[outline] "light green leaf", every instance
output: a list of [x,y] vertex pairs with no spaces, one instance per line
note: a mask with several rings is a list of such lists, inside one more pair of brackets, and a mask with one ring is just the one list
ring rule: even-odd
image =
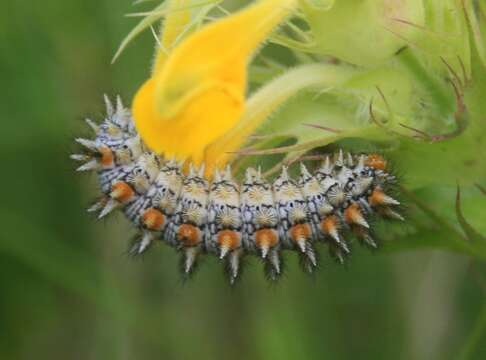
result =
[[[420,35],[421,30],[417,27],[408,25],[401,20],[420,26],[424,25],[424,11],[422,0],[397,1],[373,0],[356,1],[352,0],[342,0],[334,2],[333,6],[316,6],[315,3],[324,3],[312,1],[301,1],[302,8],[313,32],[316,44],[315,50],[323,54],[333,56],[353,64],[368,66],[373,66],[381,64],[389,59],[401,48],[410,42],[414,42]],[[333,3],[323,2],[328,5]]]

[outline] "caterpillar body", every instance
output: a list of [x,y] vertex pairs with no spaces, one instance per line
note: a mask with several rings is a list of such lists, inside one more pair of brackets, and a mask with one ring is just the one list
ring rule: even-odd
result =
[[131,254],[141,254],[158,239],[182,252],[182,269],[185,274],[191,274],[199,255],[212,254],[225,261],[230,282],[234,283],[240,271],[241,258],[246,255],[257,255],[262,259],[267,276],[275,281],[282,272],[282,250],[297,251],[305,271],[312,272],[318,265],[315,247],[318,242],[326,243],[332,256],[341,262],[350,254],[349,235],[358,238],[362,243],[374,249],[377,245],[370,233],[369,219],[373,216],[404,220],[397,210],[400,203],[388,195],[397,182],[396,177],[387,171],[387,163],[379,154],[344,155],[342,151],[329,157],[312,174],[302,163],[298,180],[290,178],[287,167],[283,167],[279,176],[271,183],[266,180],[259,169],[248,168],[240,185],[234,180],[229,165],[224,171],[216,170],[210,180],[204,178],[204,169],[192,166],[185,172],[181,163],[173,159],[166,159],[152,152],[145,146],[137,133],[129,110],[124,107],[118,96],[115,108],[106,96],[107,115],[101,124],[86,120],[95,133],[95,139],[75,139],[86,151],[70,156],[75,160],[84,162],[77,171],[96,171],[103,196],[87,211],[97,213],[101,219],[116,209],[121,209],[140,234],[130,249]]

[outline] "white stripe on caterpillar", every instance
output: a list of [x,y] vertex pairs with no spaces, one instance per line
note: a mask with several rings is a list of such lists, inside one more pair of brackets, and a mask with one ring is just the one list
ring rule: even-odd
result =
[[287,167],[283,167],[280,175],[270,184],[262,175],[260,169],[247,168],[241,186],[234,180],[229,166],[223,171],[216,170],[210,182],[204,178],[204,167],[196,168],[190,164],[187,174],[182,172],[182,164],[172,159],[165,159],[146,148],[135,130],[130,113],[118,96],[115,108],[106,96],[107,116],[99,126],[90,119],[86,122],[96,135],[95,139],[76,139],[84,148],[85,153],[70,155],[73,160],[84,162],[77,170],[82,171],[96,170],[103,195],[89,210],[98,213],[99,219],[120,208],[141,234],[130,250],[131,254],[140,254],[150,247],[154,240],[162,240],[182,253],[183,257],[182,267],[185,274],[190,274],[200,254],[212,254],[225,261],[231,284],[238,278],[241,258],[246,255],[257,255],[263,260],[268,277],[276,280],[281,273],[281,251],[286,250],[298,252],[305,271],[312,272],[318,265],[315,248],[317,242],[326,242],[332,256],[342,262],[350,252],[346,234],[351,233],[370,248],[378,246],[371,235],[370,217],[375,216],[403,220],[397,209],[401,203],[387,194],[396,182],[396,178],[387,171],[386,161],[378,154],[344,155],[342,151],[333,156],[327,156],[321,166],[312,173],[301,163],[300,176],[296,182],[289,174]]

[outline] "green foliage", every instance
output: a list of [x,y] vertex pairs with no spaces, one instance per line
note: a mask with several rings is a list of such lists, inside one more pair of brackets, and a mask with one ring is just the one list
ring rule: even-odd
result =
[[301,0],[303,10],[310,25],[315,40],[312,51],[334,56],[350,63],[367,66],[374,66],[380,64],[388,59],[409,41],[415,41],[420,30],[415,27],[403,23],[399,20],[405,19],[414,24],[422,24],[424,20],[424,12],[422,0],[410,0],[406,2],[392,2],[384,0],[367,0],[363,1],[349,0],[316,2]]

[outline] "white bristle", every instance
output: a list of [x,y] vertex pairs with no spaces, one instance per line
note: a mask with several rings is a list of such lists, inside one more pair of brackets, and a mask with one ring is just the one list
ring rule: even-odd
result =
[[80,138],[76,138],[75,141],[77,142],[88,149],[93,151],[97,151],[97,145],[95,141],[87,139]]
[[198,249],[195,247],[189,247],[184,249],[184,254],[185,258],[184,265],[184,273],[189,274],[192,270],[194,266],[198,252]]
[[116,200],[110,198],[107,202],[103,209],[101,211],[98,217],[98,219],[100,219],[104,217],[110,213],[116,208],[120,205],[119,204]]
[[99,127],[95,122],[88,118],[86,118],[85,121],[88,125],[93,131],[96,135],[99,131]]
[[75,170],[80,172],[84,171],[91,171],[98,170],[100,167],[98,161],[95,159],[93,159],[88,162],[82,165]]
[[112,117],[114,114],[114,109],[112,104],[108,96],[105,93],[104,98],[104,99],[106,107],[106,112],[108,117]]
[[147,231],[145,231],[141,240],[139,244],[138,251],[137,250],[138,254],[139,254],[143,253],[150,245],[153,239],[153,235]]
[[76,161],[87,161],[91,159],[91,156],[84,154],[74,154],[70,155],[70,158]]

